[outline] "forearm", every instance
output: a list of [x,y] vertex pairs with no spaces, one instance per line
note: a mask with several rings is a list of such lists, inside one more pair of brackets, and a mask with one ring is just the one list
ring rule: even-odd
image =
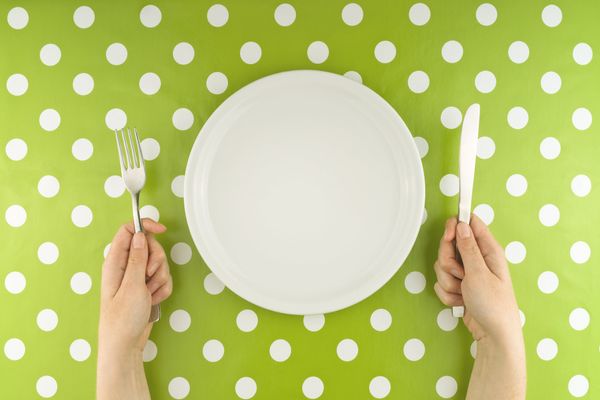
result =
[[97,377],[97,400],[149,400],[150,396],[143,365],[142,353],[137,350],[129,351],[116,351],[100,344],[98,354]]
[[522,334],[520,330],[511,339],[493,340],[485,337],[478,342],[476,359],[473,368],[466,398],[468,400],[524,400],[526,395],[526,364],[524,344]]

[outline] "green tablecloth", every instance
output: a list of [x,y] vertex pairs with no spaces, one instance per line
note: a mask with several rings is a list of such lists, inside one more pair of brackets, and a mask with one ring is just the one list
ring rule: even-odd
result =
[[[402,1],[362,1],[358,6],[339,1],[292,1],[286,6],[274,1],[228,0],[217,6],[204,1],[156,0],[153,6],[137,1],[9,1],[0,3],[0,107],[0,182],[1,238],[0,339],[5,354],[0,356],[0,399],[31,399],[40,395],[63,399],[92,398],[94,393],[99,287],[103,253],[118,225],[130,218],[129,201],[119,181],[114,139],[109,127],[136,126],[144,137],[149,179],[142,195],[143,214],[160,218],[170,229],[161,239],[171,260],[175,291],[163,305],[163,318],[153,329],[146,370],[153,398],[228,399],[242,398],[269,399],[310,398],[335,399],[464,397],[472,362],[470,336],[433,294],[433,264],[444,220],[457,210],[457,154],[461,114],[473,101],[481,103],[482,117],[474,203],[506,250],[524,322],[529,378],[528,399],[563,399],[575,396],[599,397],[599,337],[594,318],[599,306],[597,255],[600,250],[600,218],[595,183],[600,174],[597,156],[600,143],[592,117],[598,107],[599,70],[592,49],[598,49],[600,4],[591,0],[553,2],[494,0],[492,5],[471,1],[426,0],[425,4]],[[395,277],[373,296],[353,307],[327,316],[306,318],[272,313],[249,304],[221,286],[196,252],[186,225],[182,197],[182,179],[189,150],[205,120],[226,97],[249,82],[275,72],[306,68],[323,69],[360,79],[394,105],[417,139],[427,179],[427,216],[412,253]]]

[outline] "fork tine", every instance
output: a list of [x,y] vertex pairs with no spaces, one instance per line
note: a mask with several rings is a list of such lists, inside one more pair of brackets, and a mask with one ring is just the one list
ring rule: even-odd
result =
[[145,167],[144,163],[144,159],[142,150],[139,138],[137,131],[137,128],[133,128],[136,143],[138,154],[139,166],[143,168]]
[[115,132],[116,143],[119,157],[119,162],[121,169],[121,173],[123,174],[126,168],[124,162],[121,145],[118,133],[118,132],[115,128],[114,132]]
[[132,163],[133,163],[133,167],[136,168],[140,166],[138,159],[137,153],[133,143],[131,132],[129,128],[127,128],[127,134],[129,139],[129,143],[131,155]]
[[127,168],[132,168],[134,167],[131,162],[129,150],[130,150],[128,144],[127,146],[127,141],[125,137],[124,131],[125,130],[121,129],[121,135],[124,147],[126,157],[127,161]]

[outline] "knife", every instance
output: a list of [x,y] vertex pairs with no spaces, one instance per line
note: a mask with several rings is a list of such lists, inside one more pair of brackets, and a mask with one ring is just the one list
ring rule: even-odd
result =
[[[471,208],[477,148],[480,113],[480,105],[476,103],[470,106],[466,111],[462,126],[460,144],[459,167],[459,197],[458,218],[459,222],[470,223]],[[454,306],[452,309],[453,317],[464,317],[464,306]],[[457,256],[460,256],[457,249]]]

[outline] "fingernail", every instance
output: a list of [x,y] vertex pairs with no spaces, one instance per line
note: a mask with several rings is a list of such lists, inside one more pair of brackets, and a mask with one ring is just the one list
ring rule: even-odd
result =
[[133,248],[138,249],[140,249],[144,247],[145,242],[145,238],[144,233],[140,232],[138,232],[134,234],[133,241]]
[[466,223],[460,222],[457,227],[457,233],[459,238],[469,238],[471,235],[471,231],[469,227]]

